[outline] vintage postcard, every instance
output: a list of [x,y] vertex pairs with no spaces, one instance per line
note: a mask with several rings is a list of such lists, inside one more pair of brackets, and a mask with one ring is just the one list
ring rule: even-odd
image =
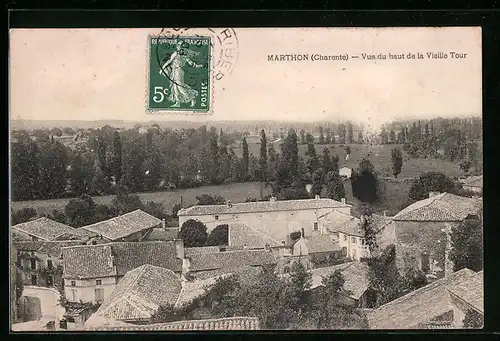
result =
[[139,29],[10,29],[10,312],[12,332],[34,331],[77,332],[268,330],[292,330],[483,329],[483,169],[481,29],[477,27],[304,28],[160,28]]

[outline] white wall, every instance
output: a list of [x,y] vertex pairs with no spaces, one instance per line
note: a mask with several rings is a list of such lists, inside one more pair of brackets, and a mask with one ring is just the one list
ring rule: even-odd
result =
[[[341,248],[346,247],[347,249],[347,256],[354,260],[360,261],[361,258],[368,257],[369,253],[368,246],[362,244],[362,238],[358,236],[354,236],[339,232],[339,238],[338,243]],[[355,238],[355,243],[353,243],[353,238]]]
[[[116,289],[117,279],[114,277],[104,277],[92,279],[78,280],[64,279],[64,287],[66,299],[71,302],[79,302],[80,300],[83,302],[91,302],[95,303],[95,292],[94,290],[99,288],[103,289],[103,298],[105,299]],[[96,280],[101,280],[101,285],[96,285]],[[75,286],[71,286],[71,281],[75,281]],[[74,291],[74,297],[72,296]]]
[[[313,235],[314,222],[318,222],[318,234],[321,230],[323,221],[323,216],[333,210],[332,208],[324,208],[320,209],[301,210],[272,212],[259,212],[232,214],[222,214],[218,215],[218,220],[216,220],[214,215],[192,216],[179,216],[179,223],[180,227],[185,222],[190,219],[201,221],[206,225],[209,232],[219,225],[231,222],[241,222],[259,230],[276,240],[281,241],[286,240],[287,235],[296,231],[300,231],[304,228],[305,237]],[[346,214],[350,214],[351,209],[349,206],[337,209]]]

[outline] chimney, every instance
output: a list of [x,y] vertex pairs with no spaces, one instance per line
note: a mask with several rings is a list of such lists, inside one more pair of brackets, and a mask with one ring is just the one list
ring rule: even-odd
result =
[[179,259],[184,259],[184,244],[182,239],[176,239],[175,241],[174,239],[176,253],[176,257]]
[[275,202],[276,201],[276,197],[272,196],[270,198],[270,202]]
[[429,193],[429,198],[436,196],[440,194],[440,192],[436,192],[432,191],[430,192]]
[[386,210],[383,211],[383,216],[386,217],[387,217],[388,211]]
[[320,196],[319,195],[315,195],[315,200],[319,200],[320,198]]
[[305,233],[304,228],[301,228],[301,236],[304,237],[305,237]]
[[188,258],[184,258],[182,261],[182,267],[181,280],[183,281],[187,281],[187,275],[190,271],[190,261]]
[[228,208],[231,208],[232,206],[231,200],[230,202],[228,199],[227,204]]
[[269,244],[265,244],[265,249],[266,251],[270,251],[271,249],[270,245]]
[[162,224],[161,222],[162,226],[162,228],[165,229],[166,227],[166,221],[164,217],[162,220]]
[[341,202],[342,204],[346,204],[346,199],[345,198],[341,198]]

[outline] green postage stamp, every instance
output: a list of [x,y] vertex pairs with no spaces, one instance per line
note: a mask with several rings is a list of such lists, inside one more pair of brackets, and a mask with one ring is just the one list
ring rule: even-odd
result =
[[191,36],[175,37],[167,37],[157,36],[148,38],[149,52],[148,87],[147,106],[149,111],[156,112],[162,111],[167,113],[184,112],[209,113],[211,108],[211,81],[210,77],[211,61],[211,46],[210,37]]

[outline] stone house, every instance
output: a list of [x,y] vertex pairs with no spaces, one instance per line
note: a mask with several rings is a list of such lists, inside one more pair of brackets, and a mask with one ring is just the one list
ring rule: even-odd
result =
[[234,222],[243,223],[256,229],[273,239],[283,244],[287,244],[290,233],[299,232],[304,228],[304,235],[309,236],[320,233],[325,216],[338,209],[346,214],[351,214],[351,205],[329,199],[322,198],[318,196],[314,199],[294,200],[278,200],[272,196],[269,201],[257,202],[249,202],[233,204],[229,203],[225,205],[208,205],[194,206],[178,211],[179,226],[191,219],[199,221],[205,224],[209,232],[219,225]]
[[451,249],[451,233],[453,229],[467,219],[482,220],[482,201],[446,193],[439,194],[431,192],[428,198],[414,203],[404,209],[394,216],[396,240],[396,256],[400,267],[406,266],[420,269],[432,280],[446,276],[453,271],[453,264],[448,256]]
[[146,264],[152,265],[171,270],[180,277],[183,270],[184,249],[182,240],[175,241],[129,242],[120,242],[104,244],[67,247],[62,249],[63,259],[63,273],[65,297],[70,302],[84,302],[98,303],[103,301],[110,296],[123,276],[129,271]]
[[[305,268],[313,268],[324,265],[330,265],[330,263],[341,258],[341,249],[334,236],[330,234],[321,234],[321,235],[306,237],[301,236],[295,243],[292,248],[292,258],[299,257],[305,257],[311,265]],[[290,263],[284,270],[285,274],[293,264],[293,259]]]
[[62,284],[62,269],[63,265],[62,258],[62,248],[70,246],[85,245],[84,241],[73,240],[75,241],[13,241],[17,247],[17,257],[24,284],[33,286],[60,287]]
[[339,169],[339,175],[342,177],[351,178],[352,174],[352,170],[350,168],[346,167],[343,167]]
[[359,261],[370,256],[370,251],[365,236],[365,232],[363,228],[363,224],[367,219],[376,235],[377,248],[382,249],[395,242],[395,226],[391,218],[374,214],[367,216],[362,215],[359,219],[350,215],[346,215],[340,212],[336,212],[329,215],[325,224],[325,230],[330,233],[334,234],[337,242],[341,249],[342,255],[352,260]]

